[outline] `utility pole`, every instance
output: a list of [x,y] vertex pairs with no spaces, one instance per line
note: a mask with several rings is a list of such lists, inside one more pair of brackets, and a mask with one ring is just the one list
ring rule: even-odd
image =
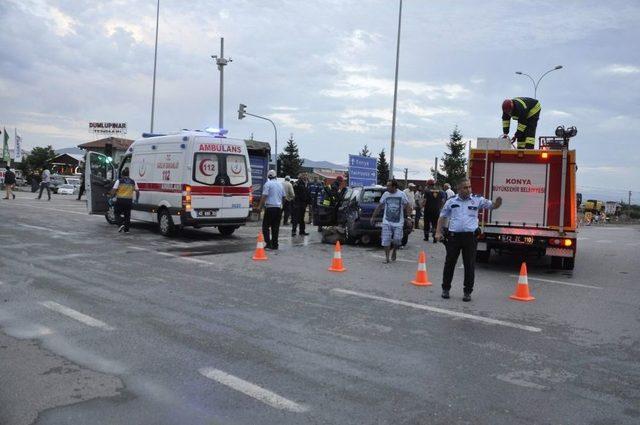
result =
[[231,58],[224,58],[224,38],[220,38],[220,56],[212,55],[211,58],[215,60],[217,66],[220,73],[220,80],[219,103],[219,129],[223,129],[223,116],[224,94],[224,68],[229,62],[233,62]]
[[408,180],[408,168],[404,168],[404,182],[405,188],[407,188]]
[[155,99],[156,76],[157,64],[158,37],[159,23],[159,12],[160,0],[157,0],[157,11],[156,24],[155,41],[154,64],[153,76],[152,95],[151,115],[150,128],[150,133],[153,133],[154,129],[154,121]]
[[402,0],[400,0],[399,5],[398,25],[397,42],[396,57],[395,68],[394,91],[392,123],[391,145],[390,152],[390,168],[391,176],[393,176],[394,168],[394,160],[395,138],[397,107],[398,74],[399,66],[400,39],[401,33],[402,5]]
[[631,206],[631,202],[630,202],[632,191],[629,190],[628,193],[628,204],[629,208]]

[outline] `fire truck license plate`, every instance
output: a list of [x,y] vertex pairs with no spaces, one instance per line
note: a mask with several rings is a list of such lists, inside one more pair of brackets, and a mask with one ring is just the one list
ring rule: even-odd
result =
[[197,214],[198,216],[199,217],[216,217],[217,215],[217,210],[198,210]]
[[534,243],[534,239],[532,236],[516,235],[500,235],[500,240],[504,242],[514,243],[517,244],[521,244],[530,245]]

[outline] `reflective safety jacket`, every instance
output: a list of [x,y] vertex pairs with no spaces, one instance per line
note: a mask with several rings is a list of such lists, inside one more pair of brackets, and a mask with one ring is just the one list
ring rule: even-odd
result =
[[510,114],[503,113],[502,118],[503,132],[505,135],[509,135],[510,123],[510,118],[518,121],[517,130],[515,134],[515,138],[519,139],[523,136],[530,119],[537,119],[541,110],[541,103],[536,99],[525,97],[518,97],[513,99],[513,109]]
[[133,199],[133,194],[137,187],[135,181],[128,177],[122,177],[117,181],[116,192],[116,197],[120,199]]

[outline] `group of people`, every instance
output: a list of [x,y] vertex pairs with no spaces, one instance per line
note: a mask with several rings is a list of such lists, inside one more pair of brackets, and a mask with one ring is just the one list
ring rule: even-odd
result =
[[[485,209],[498,209],[503,201],[499,196],[494,202],[471,193],[471,182],[466,177],[457,184],[458,194],[448,193],[451,188],[443,185],[443,190],[435,189],[434,181],[428,181],[424,192],[416,190],[414,186],[409,185],[405,192],[398,190],[397,180],[388,181],[387,190],[382,196],[371,218],[371,224],[375,223],[378,213],[383,209],[381,243],[385,250],[385,262],[396,261],[397,250],[402,244],[403,226],[411,222],[412,204],[421,206],[425,213],[425,229],[430,225],[430,219],[437,207],[437,217],[433,237],[434,242],[444,241],[446,248],[446,255],[443,274],[442,289],[442,298],[449,299],[452,280],[458,258],[462,253],[464,269],[464,278],[463,301],[470,301],[474,285],[477,238],[480,232],[478,218],[479,211]],[[427,198],[432,197],[435,201],[432,208],[424,198],[420,202],[420,194]],[[428,230],[425,231],[425,240],[428,240]]]
[[309,182],[307,175],[303,173],[299,175],[294,185],[288,175],[282,183],[277,180],[275,170],[270,170],[267,176],[268,180],[263,186],[259,206],[259,210],[265,209],[262,225],[262,231],[267,249],[277,250],[280,224],[287,225],[291,218],[291,236],[307,236],[305,216],[309,207],[309,223],[313,214],[313,208],[318,202],[318,198],[322,197],[322,202],[332,206],[345,186],[345,179],[340,175],[332,185],[328,185],[326,180],[321,184],[316,176],[313,182]]
[[421,217],[423,219],[424,241],[429,241],[430,234],[435,244],[436,225],[441,210],[447,200],[455,196],[455,192],[451,188],[450,183],[445,183],[441,189],[436,187],[435,181],[431,179],[426,182],[426,187],[417,186],[413,183],[409,183],[404,191],[407,198],[408,202],[412,209],[411,214],[413,217],[412,221],[415,229],[419,229]]

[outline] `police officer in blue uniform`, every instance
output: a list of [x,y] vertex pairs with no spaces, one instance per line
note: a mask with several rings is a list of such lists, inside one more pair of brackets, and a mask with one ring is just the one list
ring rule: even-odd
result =
[[463,302],[471,301],[471,294],[473,290],[477,241],[477,236],[480,231],[478,224],[478,212],[482,209],[498,209],[502,203],[502,198],[498,197],[493,202],[481,196],[471,194],[471,183],[467,178],[458,183],[458,194],[447,201],[440,214],[437,224],[437,228],[435,237],[437,241],[443,240],[443,228],[445,220],[449,219],[447,239],[445,243],[446,247],[446,258],[444,267],[442,289],[442,298],[449,299],[449,293],[457,260],[462,250],[464,269],[464,291]]

